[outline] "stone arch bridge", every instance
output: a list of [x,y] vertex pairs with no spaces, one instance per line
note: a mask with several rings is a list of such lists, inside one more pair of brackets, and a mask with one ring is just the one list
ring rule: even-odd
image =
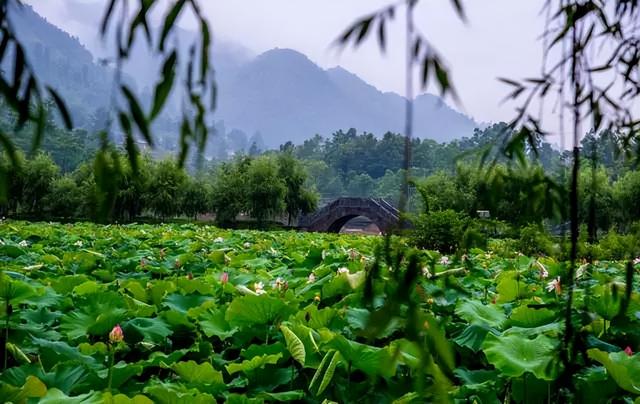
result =
[[319,232],[329,232],[338,233],[343,226],[352,219],[359,216],[364,216],[368,218],[384,233],[388,232],[399,223],[399,211],[389,203],[383,199],[379,198],[366,198],[344,197],[339,198],[328,204],[311,214],[300,217],[298,223],[298,227],[304,230]]

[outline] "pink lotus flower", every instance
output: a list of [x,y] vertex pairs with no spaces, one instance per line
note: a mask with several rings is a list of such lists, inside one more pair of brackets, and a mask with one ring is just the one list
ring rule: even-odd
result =
[[224,284],[228,283],[229,279],[229,274],[227,272],[223,272],[220,276],[220,278],[219,279],[222,284]]
[[625,353],[629,356],[633,356],[633,352],[630,346],[627,346],[624,350]]
[[109,339],[111,343],[117,343],[123,341],[124,337],[123,332],[119,324],[116,324],[109,334]]
[[449,265],[450,261],[448,257],[446,256],[442,256],[440,260],[440,264],[445,265]]

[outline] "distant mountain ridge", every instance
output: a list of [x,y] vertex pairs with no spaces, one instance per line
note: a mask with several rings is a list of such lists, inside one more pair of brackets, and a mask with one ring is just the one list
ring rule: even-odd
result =
[[[323,70],[301,53],[288,49],[274,49],[264,53],[242,66],[238,73],[221,87],[218,117],[224,120],[227,126],[236,127],[249,132],[259,131],[269,146],[276,146],[289,140],[299,143],[317,133],[327,136],[339,129],[357,128],[380,136],[387,132],[403,133],[405,98],[395,93],[383,93],[354,74],[340,67]],[[446,105],[439,97],[424,93],[415,99],[415,135],[421,138],[429,138],[439,141],[447,141],[465,136],[471,136],[478,125],[470,118]]]
[[[317,134],[328,136],[340,129],[354,128],[381,136],[387,132],[403,133],[405,98],[395,93],[384,93],[352,73],[340,67],[324,70],[301,53],[290,49],[273,49],[255,57],[243,56],[220,45],[212,58],[218,83],[218,107],[214,114],[215,121],[223,121],[226,128],[240,130],[249,136],[259,134],[268,148],[275,148],[289,140],[299,144]],[[38,73],[50,84],[68,98],[80,124],[87,126],[88,118],[97,109],[106,105],[112,89],[112,70],[97,64],[91,54],[79,41],[48,22],[26,5],[22,10],[15,10],[19,37],[25,41],[28,55]],[[446,105],[439,97],[424,93],[415,99],[415,137],[446,141],[472,135],[477,124],[470,118]],[[148,98],[150,78],[157,73],[159,61],[151,52],[140,50],[133,53],[137,58],[126,72],[130,81]],[[156,128],[164,136],[177,136],[175,125]],[[173,102],[175,109],[166,112],[163,121],[170,122],[178,115],[178,102]],[[180,30],[179,37],[187,37],[194,34]]]

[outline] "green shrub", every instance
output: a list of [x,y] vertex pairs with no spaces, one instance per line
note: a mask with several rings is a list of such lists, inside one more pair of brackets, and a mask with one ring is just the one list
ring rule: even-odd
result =
[[530,224],[520,229],[520,236],[518,242],[517,249],[524,254],[529,256],[542,254],[552,256],[556,254],[553,237],[547,232],[544,229],[541,225],[535,224]]
[[518,248],[519,240],[511,238],[504,238],[502,239],[489,239],[487,242],[487,251],[490,251],[498,256],[509,258],[512,258],[516,256],[515,252]]
[[597,249],[598,255],[594,254],[593,258],[607,260],[621,260],[633,258],[636,256],[638,248],[638,240],[634,234],[621,235],[614,231],[610,231],[603,237],[601,239],[597,246],[600,247]]
[[450,253],[456,250],[460,245],[465,229],[467,220],[466,216],[449,209],[450,210],[436,211],[418,215],[414,221],[415,227],[412,236],[412,240],[418,247],[428,249],[436,250],[445,253]]

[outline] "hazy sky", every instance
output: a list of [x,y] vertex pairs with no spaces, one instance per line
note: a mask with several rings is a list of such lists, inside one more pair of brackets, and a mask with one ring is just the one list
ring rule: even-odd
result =
[[[514,105],[500,103],[508,89],[496,80],[497,77],[523,78],[532,76],[540,72],[541,44],[538,38],[542,31],[544,17],[539,14],[544,1],[500,0],[468,0],[463,2],[467,8],[468,23],[464,24],[455,15],[448,0],[424,0],[417,9],[416,24],[427,36],[449,63],[462,104],[456,107],[481,122],[508,120],[514,116]],[[403,28],[404,16],[397,15],[389,39],[392,50],[382,57],[373,41],[357,50],[347,49],[340,53],[331,43],[355,19],[389,3],[393,0],[207,0],[201,2],[208,17],[215,36],[224,40],[237,42],[256,54],[275,47],[292,48],[305,53],[313,61],[324,67],[339,65],[355,73],[381,90],[403,93],[403,37],[399,35]],[[95,46],[97,25],[105,4],[105,0],[25,0],[50,21],[76,36],[90,48]],[[182,21],[188,28],[189,21]]]

